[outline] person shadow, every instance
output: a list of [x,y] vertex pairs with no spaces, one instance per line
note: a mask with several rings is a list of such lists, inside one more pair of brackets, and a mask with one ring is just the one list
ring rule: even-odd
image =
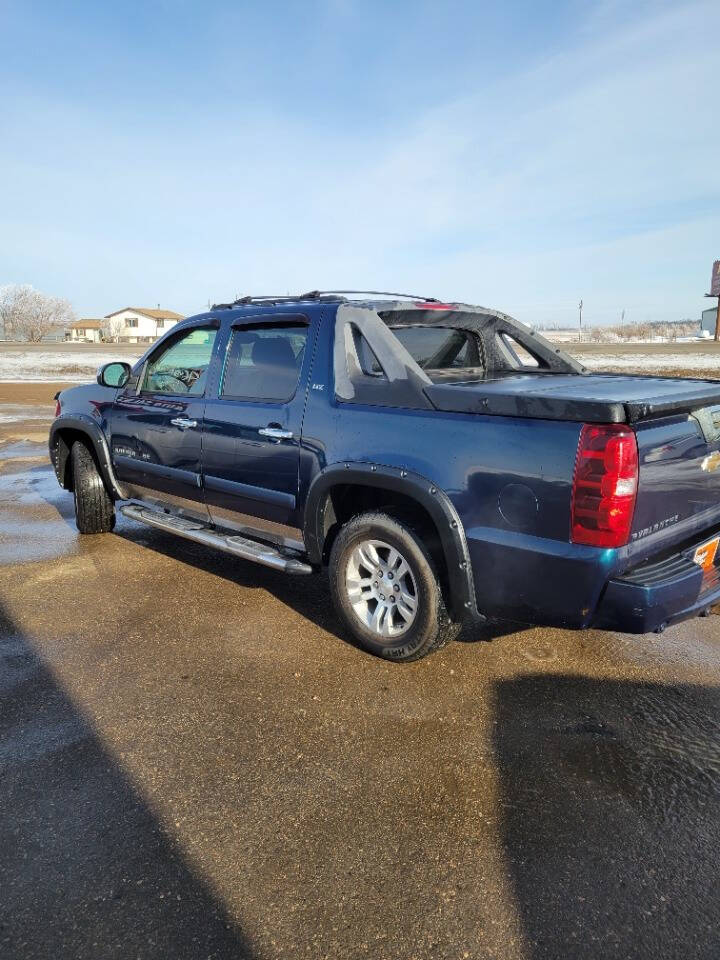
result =
[[105,746],[89,719],[76,706],[0,603],[0,846],[0,955],[4,958],[119,958],[166,958],[176,960],[210,957],[252,960],[254,953],[242,930],[192,866]]
[[545,673],[498,681],[495,687],[496,715],[494,750],[501,790],[500,808],[502,844],[531,960],[627,960],[634,957],[716,960],[720,955],[720,885],[717,878],[720,853],[720,690],[709,686],[622,681]]

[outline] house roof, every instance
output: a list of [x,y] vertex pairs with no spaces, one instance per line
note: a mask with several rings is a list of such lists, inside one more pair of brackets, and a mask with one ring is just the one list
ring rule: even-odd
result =
[[173,311],[161,309],[144,308],[128,306],[112,313],[106,316],[106,319],[128,311],[132,311],[157,320],[164,319],[183,320],[183,316]]
[[102,330],[102,321],[97,319],[80,319],[73,322],[68,326],[72,329],[74,328],[78,329],[91,329]]

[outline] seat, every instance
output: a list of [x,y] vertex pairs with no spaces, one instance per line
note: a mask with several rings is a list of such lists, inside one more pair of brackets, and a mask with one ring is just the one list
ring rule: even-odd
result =
[[281,400],[289,399],[295,390],[298,374],[296,359],[289,342],[285,337],[260,337],[253,345],[251,355],[251,366],[243,370],[242,379],[242,394],[254,397]]

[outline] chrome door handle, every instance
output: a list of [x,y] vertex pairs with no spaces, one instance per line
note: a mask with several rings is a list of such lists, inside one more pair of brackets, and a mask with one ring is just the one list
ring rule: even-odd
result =
[[197,421],[192,419],[182,417],[178,417],[171,420],[171,424],[176,426],[183,430],[186,429],[197,427]]
[[259,434],[266,437],[277,440],[288,439],[292,439],[293,435],[293,432],[279,428],[269,426],[258,430]]

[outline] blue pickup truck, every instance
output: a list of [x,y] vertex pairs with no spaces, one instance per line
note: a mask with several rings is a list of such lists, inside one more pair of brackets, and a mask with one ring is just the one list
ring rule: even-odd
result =
[[720,382],[589,373],[571,357],[511,317],[487,308],[396,294],[359,296],[318,291],[297,297],[246,297],[178,323],[133,366],[112,362],[99,369],[97,383],[61,391],[50,435],[51,458],[60,484],[73,493],[79,532],[93,534],[113,530],[116,509],[134,520],[296,576],[328,571],[331,596],[344,626],[367,650],[396,661],[415,660],[443,646],[465,620],[505,619],[577,629],[592,627],[644,634],[709,611],[720,595]]

